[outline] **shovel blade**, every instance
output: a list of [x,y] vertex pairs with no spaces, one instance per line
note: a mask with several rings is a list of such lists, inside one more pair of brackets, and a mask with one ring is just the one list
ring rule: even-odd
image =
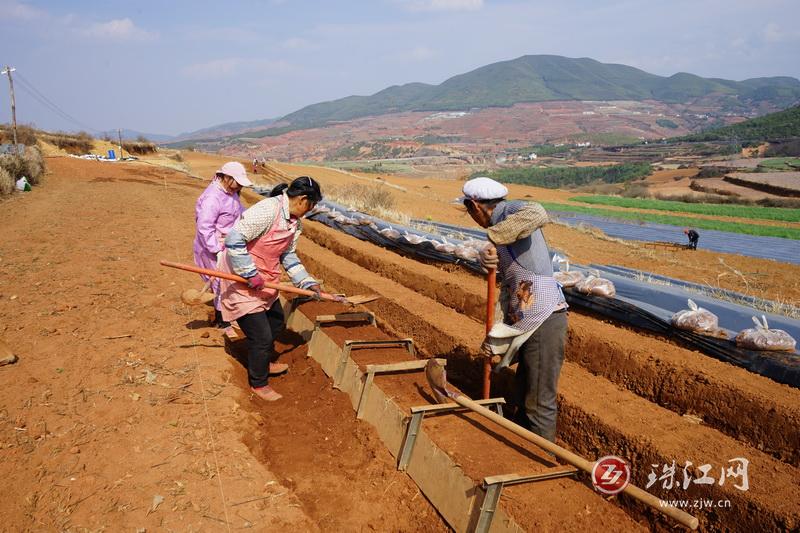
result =
[[207,293],[191,288],[186,290],[181,293],[181,300],[184,304],[189,305],[199,305],[203,304],[208,303],[213,300],[214,296],[213,294]]
[[438,404],[448,403],[451,396],[447,389],[446,372],[445,367],[438,362],[434,357],[428,360],[425,369],[425,375],[427,380],[436,399]]
[[365,294],[363,295],[356,295],[350,296],[346,298],[347,303],[354,305],[362,304],[374,301],[382,297],[376,294]]

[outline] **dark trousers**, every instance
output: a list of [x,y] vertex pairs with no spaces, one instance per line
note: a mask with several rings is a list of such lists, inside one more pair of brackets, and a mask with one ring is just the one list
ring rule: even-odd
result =
[[515,375],[517,407],[515,422],[527,429],[553,442],[556,434],[557,404],[557,384],[564,358],[564,352],[567,329],[567,312],[556,312],[551,315],[521,347],[518,356],[518,366]]
[[248,345],[248,376],[250,387],[257,388],[266,386],[268,382],[269,364],[274,355],[274,340],[284,328],[284,316],[280,301],[276,300],[269,310],[245,315],[237,319],[238,324],[246,336]]

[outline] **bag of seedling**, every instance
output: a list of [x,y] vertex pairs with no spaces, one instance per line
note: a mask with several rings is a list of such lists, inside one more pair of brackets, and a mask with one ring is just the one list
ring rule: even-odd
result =
[[709,311],[700,307],[692,300],[688,298],[688,303],[689,309],[679,311],[671,317],[671,324],[678,329],[686,330],[701,334],[712,334],[717,335],[721,331],[718,324],[718,317]]
[[764,351],[794,351],[796,346],[796,341],[790,334],[783,330],[777,329],[770,329],[766,318],[763,314],[761,322],[756,316],[752,317],[756,327],[743,330],[736,336],[735,341],[737,346],[746,349]]
[[588,294],[606,297],[615,297],[616,291],[614,284],[609,280],[594,275],[590,275],[575,284],[575,288],[579,293]]
[[556,281],[564,287],[572,287],[584,279],[584,274],[579,271],[569,271],[569,260],[559,261],[565,265],[565,269],[554,272],[553,276]]

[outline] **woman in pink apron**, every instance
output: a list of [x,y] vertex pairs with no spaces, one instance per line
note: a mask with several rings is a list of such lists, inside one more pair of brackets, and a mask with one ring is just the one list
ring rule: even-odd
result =
[[[247,178],[244,166],[237,162],[227,162],[217,171],[212,181],[196,201],[196,235],[193,246],[195,264],[203,268],[216,269],[218,265],[218,259],[224,248],[224,240],[230,229],[239,218],[244,210],[239,195],[240,188],[249,186],[253,183]],[[228,327],[230,324],[223,321],[220,311],[220,284],[218,278],[211,278],[210,288],[214,296],[215,319],[213,324],[219,327]],[[207,282],[210,277],[201,275],[202,279]]]
[[280,279],[280,266],[284,268],[295,286],[319,292],[319,283],[308,274],[295,252],[296,244],[302,229],[301,218],[313,208],[322,198],[319,184],[310,177],[299,177],[289,185],[281,184],[273,189],[270,196],[246,210],[225,239],[226,252],[221,266],[223,270],[237,274],[248,279],[248,284],[221,280],[221,313],[224,321],[236,321],[246,336],[248,345],[248,381],[254,394],[267,401],[274,401],[283,397],[268,385],[268,376],[286,371],[287,365],[270,363],[274,355],[274,339],[284,327],[284,318],[276,289],[264,288],[264,282],[277,283]]

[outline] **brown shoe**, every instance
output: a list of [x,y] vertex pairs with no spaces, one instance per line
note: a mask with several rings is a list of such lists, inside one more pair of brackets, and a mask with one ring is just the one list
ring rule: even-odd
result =
[[258,397],[266,401],[271,402],[279,400],[284,397],[269,386],[265,386],[263,387],[255,388],[251,387],[251,392]]
[[269,375],[272,376],[282,374],[288,371],[288,364],[282,363],[274,363],[270,362],[269,367]]

